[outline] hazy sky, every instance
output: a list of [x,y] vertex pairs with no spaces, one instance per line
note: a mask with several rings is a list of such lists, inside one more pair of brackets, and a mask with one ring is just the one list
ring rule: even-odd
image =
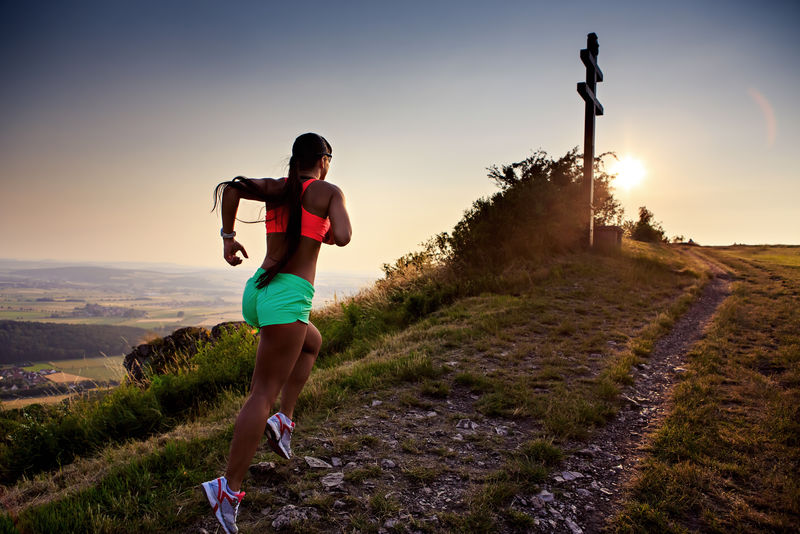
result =
[[[758,243],[800,243],[798,148],[800,65],[795,27],[800,18],[799,2],[557,2],[403,2],[83,1],[0,0],[0,258],[172,262],[191,265],[222,266],[219,216],[209,214],[213,185],[236,175],[283,177],[293,137],[309,130],[330,139],[335,153],[329,179],[345,191],[354,226],[353,242],[344,249],[325,248],[319,269],[373,272],[435,233],[450,230],[473,200],[494,190],[485,167],[522,160],[538,147],[557,157],[582,142],[583,104],[575,88],[585,72],[578,55],[590,31],[598,33],[604,81],[597,90],[607,115],[597,118],[597,152],[612,151],[639,159],[648,173],[639,186],[616,192],[631,219],[646,204],[670,235],[682,234],[703,244]],[[240,268],[255,270],[264,254],[264,225],[237,225],[237,231],[252,259]],[[255,204],[239,213],[256,217]]]

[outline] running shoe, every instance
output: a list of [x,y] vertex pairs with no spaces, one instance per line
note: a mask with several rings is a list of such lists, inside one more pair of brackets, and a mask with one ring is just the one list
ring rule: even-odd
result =
[[290,447],[292,433],[295,425],[289,418],[280,412],[278,412],[270,417],[267,422],[266,431],[268,443],[275,453],[289,460],[292,456],[291,445]]
[[238,528],[236,522],[240,502],[245,495],[245,492],[240,492],[235,494],[229,493],[225,477],[221,477],[214,480],[202,483],[203,488],[214,513],[217,519],[222,526],[226,534],[234,534],[238,533]]

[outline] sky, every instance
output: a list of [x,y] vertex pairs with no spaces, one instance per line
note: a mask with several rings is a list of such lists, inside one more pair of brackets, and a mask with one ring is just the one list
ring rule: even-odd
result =
[[[606,114],[597,118],[596,153],[610,151],[639,161],[646,174],[638,185],[615,191],[630,220],[646,204],[669,236],[681,235],[706,245],[778,243],[800,244],[800,173],[795,159],[800,141],[800,64],[793,27],[800,18],[799,2],[562,2],[380,1],[304,2],[173,0],[58,1],[0,0],[0,258],[83,261],[167,262],[200,267],[223,267],[219,214],[210,213],[213,186],[235,176],[284,177],[294,137],[312,130],[332,142],[334,157],[328,179],[344,190],[354,229],[351,245],[323,249],[318,268],[322,271],[373,273],[435,234],[450,230],[475,199],[495,192],[485,168],[522,160],[539,148],[556,157],[583,143],[583,104],[575,86],[586,74],[578,55],[590,31],[599,35],[599,64],[606,77],[596,90]],[[236,229],[251,258],[238,269],[256,270],[266,250],[263,225],[238,223]],[[239,216],[258,218],[259,205],[247,202]]]

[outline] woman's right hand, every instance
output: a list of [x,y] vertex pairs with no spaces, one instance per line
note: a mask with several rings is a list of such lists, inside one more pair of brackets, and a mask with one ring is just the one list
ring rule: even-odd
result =
[[237,254],[240,250],[245,258],[249,258],[243,246],[234,239],[223,239],[224,248],[223,252],[224,258],[231,266],[236,266],[244,261]]

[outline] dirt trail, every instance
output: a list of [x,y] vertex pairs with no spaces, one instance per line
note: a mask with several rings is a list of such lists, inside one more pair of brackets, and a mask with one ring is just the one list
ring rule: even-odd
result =
[[[649,358],[632,371],[634,383],[622,390],[622,397],[626,402],[612,421],[594,433],[588,442],[569,443],[576,452],[566,458],[558,469],[552,473],[544,486],[547,491],[557,495],[552,502],[542,508],[538,515],[544,531],[582,533],[601,532],[608,519],[618,511],[624,496],[625,487],[635,473],[651,435],[661,424],[670,407],[669,399],[674,385],[685,370],[682,366],[690,349],[702,336],[717,308],[730,293],[730,274],[705,257],[689,252],[709,266],[713,277],[705,287],[701,296],[677,322],[669,334],[657,341]],[[567,521],[557,509],[566,507],[577,520]]]
[[[352,411],[336,413],[309,434],[297,431],[292,461],[265,462],[253,467],[239,521],[244,532],[292,531],[297,532],[372,532],[385,533],[448,532],[446,514],[465,515],[470,488],[503,467],[508,454],[542,430],[537,421],[529,419],[486,418],[475,407],[479,397],[464,387],[455,387],[442,401],[409,398],[409,390],[399,389],[360,395]],[[605,427],[595,430],[588,439],[561,445],[569,454],[541,486],[539,494],[514,495],[511,508],[528,522],[503,526],[499,532],[565,532],[574,534],[599,532],[622,501],[625,484],[634,473],[650,433],[659,426],[669,408],[670,391],[679,378],[688,350],[701,336],[718,306],[729,293],[729,274],[699,253],[684,251],[707,264],[714,275],[699,298],[665,338],[658,340],[649,359],[632,371],[634,382],[621,392],[626,403]],[[458,372],[467,368],[489,375],[498,363],[454,348],[436,356],[437,363]],[[208,514],[184,532],[218,532],[216,521]]]

